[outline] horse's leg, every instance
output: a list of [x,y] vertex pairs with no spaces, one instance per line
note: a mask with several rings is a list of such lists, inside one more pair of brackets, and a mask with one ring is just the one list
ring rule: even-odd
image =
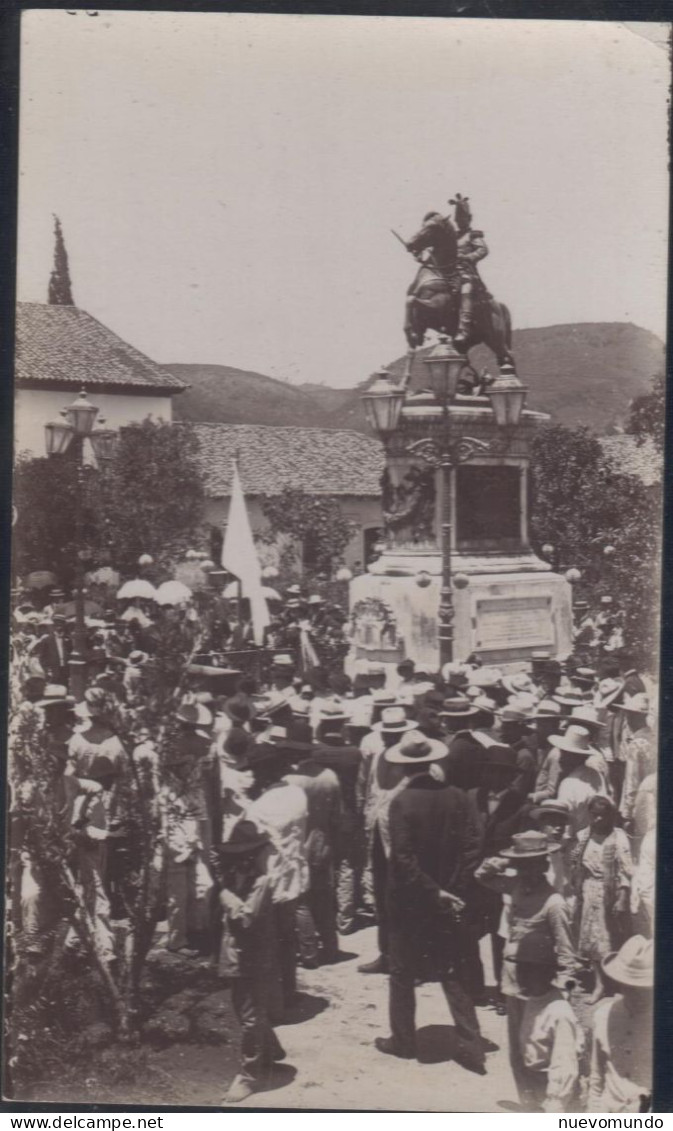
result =
[[404,332],[409,346],[412,350],[419,347],[423,344],[424,332],[423,328],[419,315],[419,305],[413,295],[408,295],[405,304],[405,315]]

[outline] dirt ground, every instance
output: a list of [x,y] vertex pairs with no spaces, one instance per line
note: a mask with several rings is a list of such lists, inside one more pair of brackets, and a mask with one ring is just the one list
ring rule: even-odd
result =
[[[435,1112],[497,1112],[518,1110],[516,1092],[508,1063],[505,1020],[488,1007],[478,1010],[483,1035],[498,1045],[500,1050],[487,1056],[487,1075],[478,1077],[450,1059],[454,1026],[440,986],[428,984],[417,989],[417,1025],[419,1032],[420,1061],[405,1061],[383,1055],[374,1046],[374,1037],[387,1035],[387,977],[359,974],[357,965],[376,956],[376,929],[368,928],[342,939],[343,959],[333,966],[299,971],[300,1000],[288,1023],[278,1026],[277,1032],[287,1054],[269,1086],[240,1105],[244,1108],[336,1109]],[[94,1066],[76,1087],[44,1083],[30,1090],[33,1101],[220,1107],[223,1096],[237,1069],[236,1021],[231,1017],[232,1042],[224,1046],[176,1044],[160,1049],[145,1048],[138,1050],[146,1060],[146,1078],[115,1086],[98,1075]]]

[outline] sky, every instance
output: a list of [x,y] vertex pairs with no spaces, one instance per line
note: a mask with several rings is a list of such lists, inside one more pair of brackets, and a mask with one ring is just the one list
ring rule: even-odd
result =
[[18,279],[18,299],[44,303],[53,259],[53,212],[62,219],[76,303],[159,363],[227,364],[291,381],[350,387],[405,351],[402,307],[416,265],[389,230],[411,237],[428,210],[449,211],[448,199],[458,192],[470,195],[476,227],[484,230],[490,253],[480,270],[492,293],[510,307],[515,329],[579,321],[628,321],[664,336],[668,208],[667,129],[669,74],[665,27],[613,23],[152,12],[29,10],[22,17]]

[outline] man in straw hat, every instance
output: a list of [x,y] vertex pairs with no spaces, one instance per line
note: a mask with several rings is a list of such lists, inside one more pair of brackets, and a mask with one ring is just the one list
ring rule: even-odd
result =
[[272,897],[276,933],[280,983],[282,990],[282,1006],[278,1003],[276,1009],[287,1008],[296,996],[297,939],[296,934],[296,907],[309,887],[309,871],[305,848],[308,807],[306,795],[300,787],[283,779],[291,763],[284,745],[262,742],[251,746],[242,767],[250,771],[254,780],[249,792],[251,802],[245,816],[268,834],[273,847],[268,867],[272,878]]
[[649,699],[645,693],[637,693],[632,696],[627,696],[622,703],[617,705],[617,709],[625,718],[622,734],[621,750],[624,758],[624,774],[623,787],[619,805],[619,812],[625,824],[629,826],[633,822],[635,800],[639,786],[646,776],[656,770],[656,738],[653,730],[649,723],[651,716]]
[[215,848],[211,854],[211,865],[216,879],[223,922],[217,971],[230,982],[232,1002],[241,1030],[240,1068],[222,1102],[226,1104],[241,1102],[253,1093],[264,1081],[274,1062],[283,1059],[285,1054],[271,1026],[269,1015],[269,990],[273,964],[274,933],[273,929],[272,881],[268,868],[269,837],[247,819],[242,819],[234,827],[228,840]]
[[618,994],[603,1001],[594,1012],[593,1039],[589,1085],[588,1110],[603,1113],[647,1111],[652,1088],[652,1055],[653,1039],[652,994],[654,979],[653,942],[637,935],[628,939],[619,950],[604,960],[603,971],[606,978],[616,986]]
[[[372,756],[361,760],[356,786],[356,802],[364,828],[366,859],[362,882],[364,903],[374,904],[378,929],[378,957],[358,967],[360,972],[370,974],[388,972],[388,920],[386,898],[389,846],[387,834],[387,812],[394,793],[406,785],[406,779],[401,769],[386,760],[385,752],[399,743],[401,738],[416,727],[415,721],[408,719],[403,707],[390,707],[383,710],[380,722],[375,724],[370,734],[377,739],[378,747]],[[366,736],[363,743],[371,736]]]
[[436,781],[428,773],[429,766],[446,756],[446,745],[411,730],[385,754],[386,760],[404,770],[408,785],[392,799],[390,807],[390,866],[388,888],[388,902],[390,917],[390,957],[389,1004],[391,1037],[376,1039],[376,1047],[383,1053],[409,1059],[417,1057],[415,1018],[415,981],[439,981],[452,1011],[458,1038],[454,1058],[466,1068],[479,1074],[485,1074],[484,1047],[474,1006],[460,981],[461,935],[459,920],[465,905],[461,897],[476,854],[477,842],[469,801],[461,791]]
[[538,959],[558,968],[561,980],[571,978],[575,974],[576,958],[572,941],[569,912],[564,899],[551,885],[547,877],[549,855],[557,846],[536,829],[512,835],[511,846],[502,850],[499,857],[486,860],[477,870],[476,878],[486,886],[510,897],[508,933],[504,946],[502,988],[507,1007],[510,1061],[517,1084],[526,1087],[526,1077],[520,1039],[530,988],[526,981],[526,970],[522,981],[518,963],[534,950]]
[[588,727],[570,723],[563,733],[551,735],[549,740],[560,753],[561,780],[557,792],[557,799],[567,803],[570,808],[570,826],[574,835],[589,825],[588,802],[596,795],[608,796],[607,782],[592,763],[590,759],[598,757],[598,752],[591,742],[591,738]]

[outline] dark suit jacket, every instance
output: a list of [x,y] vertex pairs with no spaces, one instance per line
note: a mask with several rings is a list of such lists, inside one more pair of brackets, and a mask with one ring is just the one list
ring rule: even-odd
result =
[[391,853],[389,864],[387,901],[390,919],[391,945],[404,964],[426,980],[446,976],[455,959],[461,933],[454,919],[440,908],[438,896],[441,889],[462,897],[477,861],[479,842],[472,809],[464,792],[423,775],[413,779],[391,802],[389,814]]
[[[479,862],[498,853],[510,844],[512,835],[520,829],[527,799],[521,792],[512,788],[505,791],[493,813],[488,813],[488,791],[482,787],[469,791],[468,798],[473,807],[475,821],[479,837]],[[502,904],[502,896],[472,879],[467,895],[468,916],[479,929],[480,933],[493,932],[497,930]]]
[[61,643],[62,655],[60,654],[55,634],[48,631],[39,642],[35,651],[50,682],[61,684],[68,684],[68,661],[71,649],[69,642],[63,635],[60,639]]

